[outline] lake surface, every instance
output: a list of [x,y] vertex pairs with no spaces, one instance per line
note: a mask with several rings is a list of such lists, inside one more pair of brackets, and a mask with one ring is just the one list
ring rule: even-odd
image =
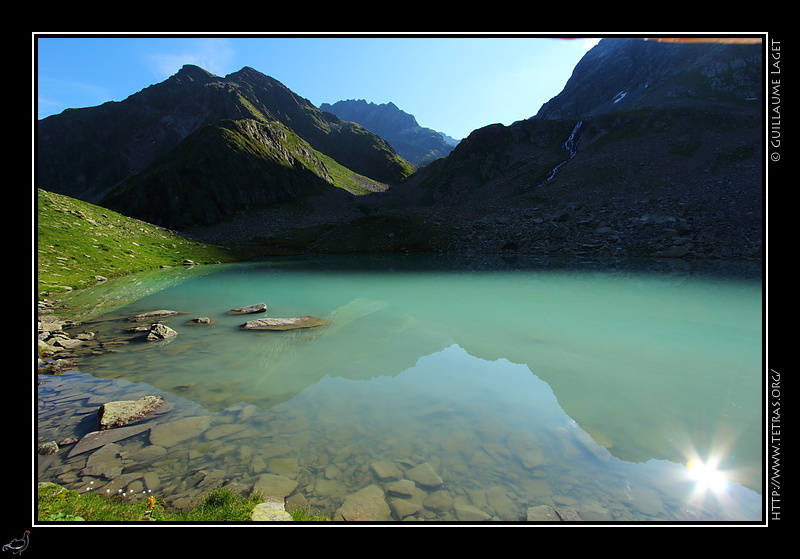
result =
[[[282,258],[222,267],[169,285],[84,325],[104,339],[120,338],[115,352],[81,360],[80,371],[47,378],[39,388],[39,438],[79,437],[97,428],[91,421],[99,402],[161,393],[172,405],[171,411],[147,419],[144,424],[157,425],[179,418],[203,419],[198,436],[156,446],[145,432],[116,442],[116,469],[101,473],[91,470],[90,453],[69,456],[67,451],[39,459],[39,479],[57,481],[77,488],[193,499],[201,488],[221,479],[246,492],[264,482],[264,474],[290,480],[286,502],[333,516],[347,497],[372,484],[383,489],[394,520],[526,520],[528,510],[542,505],[575,512],[586,521],[759,521],[762,517],[762,285],[759,273],[732,274],[730,269],[678,264],[601,266],[423,256]],[[163,320],[180,334],[168,344],[129,339],[127,317],[160,308],[186,312]],[[283,332],[243,331],[240,326],[247,318],[306,316],[326,317],[331,323],[321,328]],[[410,494],[392,485],[422,465],[435,473],[442,484],[418,481]],[[228,309],[259,302],[269,305],[266,315],[232,316]],[[212,317],[212,325],[188,324],[190,318]]]

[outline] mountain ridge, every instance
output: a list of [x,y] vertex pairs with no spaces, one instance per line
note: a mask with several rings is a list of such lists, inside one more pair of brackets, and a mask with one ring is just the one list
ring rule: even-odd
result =
[[71,110],[37,121],[37,180],[40,187],[98,204],[124,179],[142,171],[164,152],[176,146],[191,133],[206,125],[225,119],[251,119],[263,122],[280,121],[317,150],[330,156],[354,172],[381,182],[396,182],[413,172],[411,166],[399,157],[383,139],[354,123],[340,120],[333,115],[321,111],[274,79],[248,67],[222,78],[193,65],[187,65],[165,81],[149,86],[121,101],[105,103],[96,107]]
[[[604,39],[577,65],[565,88],[534,116],[508,126],[492,125],[475,130],[448,154],[411,173],[387,141],[362,126],[315,107],[274,80],[248,66],[222,79],[193,66],[116,104],[71,111],[48,127],[67,129],[82,149],[55,150],[42,164],[44,178],[58,184],[62,178],[76,191],[89,186],[99,143],[82,125],[70,128],[80,117],[94,113],[93,125],[104,122],[112,150],[122,145],[112,132],[138,124],[135,137],[141,150],[129,149],[126,159],[110,157],[107,166],[121,177],[102,193],[127,186],[145,169],[144,156],[172,140],[173,149],[203,122],[210,125],[224,118],[233,122],[279,122],[309,146],[292,155],[298,163],[304,150],[315,155],[333,179],[326,157],[332,157],[352,176],[366,177],[369,196],[335,195],[345,193],[341,188],[324,189],[326,195],[308,198],[313,188],[282,200],[257,200],[253,184],[246,187],[255,197],[197,223],[179,225],[212,241],[259,239],[267,253],[277,246],[268,239],[281,235],[281,251],[347,251],[354,247],[317,242],[322,226],[327,239],[354,239],[360,250],[513,251],[517,253],[630,255],[677,254],[688,257],[761,257],[763,183],[762,118],[758,102],[749,97],[763,88],[759,72],[763,66],[760,47],[721,47],[684,50],[638,40]],[[225,169],[241,166],[242,154],[226,149],[201,197],[184,192],[184,204],[208,202],[216,195],[210,185],[226,183]],[[692,224],[693,234],[665,239],[664,227],[645,231],[634,227],[660,214],[667,224]],[[373,168],[360,175],[355,163],[381,162],[391,180],[379,180]],[[579,121],[581,134],[569,151],[564,145]],[[127,102],[126,120],[114,120],[113,109]],[[74,161],[87,170],[70,177],[66,171]],[[598,238],[595,229],[610,228],[614,234]],[[299,163],[295,171],[323,168]],[[321,171],[319,185],[331,183]],[[55,140],[44,133],[44,145]],[[310,204],[301,212],[297,203]],[[192,94],[180,96],[180,87]]]

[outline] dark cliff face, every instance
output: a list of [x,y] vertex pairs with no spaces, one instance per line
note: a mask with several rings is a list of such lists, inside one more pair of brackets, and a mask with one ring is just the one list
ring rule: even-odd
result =
[[39,121],[37,128],[37,186],[93,202],[99,201],[114,187],[128,177],[143,171],[157,158],[203,126],[226,119],[252,119],[263,122],[278,121],[289,127],[316,149],[333,157],[356,172],[383,182],[399,181],[411,172],[411,168],[380,138],[364,129],[323,112],[289,90],[279,82],[250,68],[245,68],[224,78],[217,77],[196,66],[187,65],[167,80],[149,87],[119,102],[111,102],[95,107],[66,111]]
[[651,107],[677,106],[700,103],[735,103],[761,95],[761,74],[762,54],[760,45],[738,45],[703,43],[691,44],[667,43],[637,39],[603,39],[580,60],[561,93],[543,105],[536,116],[545,119],[579,119],[614,111]]

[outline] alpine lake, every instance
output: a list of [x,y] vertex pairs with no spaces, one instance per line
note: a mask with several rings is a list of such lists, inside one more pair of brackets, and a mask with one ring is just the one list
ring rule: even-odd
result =
[[[110,443],[111,456],[102,471],[92,467],[98,449],[75,454],[68,445],[55,454],[38,457],[38,481],[53,481],[75,490],[114,492],[133,499],[154,493],[175,504],[190,503],[211,487],[228,486],[244,494],[267,488],[291,506],[303,506],[339,521],[344,500],[373,485],[382,490],[387,516],[368,520],[464,523],[479,522],[514,523],[528,521],[535,510],[556,512],[550,519],[603,523],[754,522],[762,520],[763,289],[760,263],[645,261],[608,263],[434,255],[345,255],[279,258],[245,263],[167,270],[123,278],[72,295],[71,305],[93,295],[92,314],[79,325],[114,349],[81,359],[78,367],[63,374],[37,376],[39,440],[80,439],[97,428],[97,408],[103,403],[160,394],[167,408],[138,420],[135,434]],[[149,342],[128,332],[132,315],[160,309],[179,311],[160,320],[179,334],[165,342]],[[326,319],[325,326],[285,331],[246,331],[240,327],[247,319],[308,316]],[[264,301],[266,314],[230,315],[229,309]],[[154,441],[153,433],[171,425],[194,426]],[[208,324],[191,323],[198,316],[212,319]]]

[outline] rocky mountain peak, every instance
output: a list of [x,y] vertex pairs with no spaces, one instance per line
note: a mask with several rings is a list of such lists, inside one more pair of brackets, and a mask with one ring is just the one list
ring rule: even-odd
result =
[[350,99],[320,105],[321,110],[334,114],[340,119],[357,123],[385,139],[402,157],[415,164],[425,164],[449,154],[454,146],[440,132],[420,126],[414,116],[400,109],[392,102],[378,104],[361,99],[357,100]]
[[191,82],[197,82],[206,83],[218,78],[213,74],[198,66],[190,64],[185,64],[179,71],[170,78],[171,81],[181,84]]

